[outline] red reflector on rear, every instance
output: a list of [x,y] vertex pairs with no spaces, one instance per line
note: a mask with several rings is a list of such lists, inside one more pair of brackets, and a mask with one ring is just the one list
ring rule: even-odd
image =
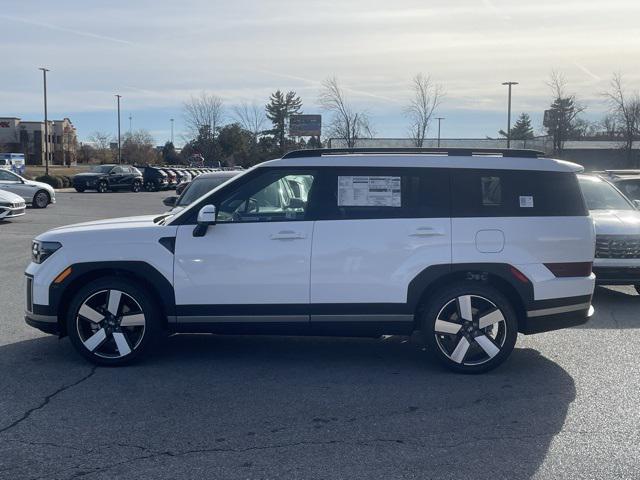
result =
[[529,283],[529,279],[520,271],[516,268],[512,266],[511,265],[510,270],[511,272],[514,277],[523,283]]
[[544,265],[557,277],[588,277],[592,272],[592,262],[573,262],[571,263],[545,263]]

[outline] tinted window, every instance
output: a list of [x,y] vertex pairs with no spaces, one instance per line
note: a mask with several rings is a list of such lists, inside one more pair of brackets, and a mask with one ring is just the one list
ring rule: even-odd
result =
[[452,200],[452,212],[454,217],[529,216],[581,216],[588,214],[581,194],[576,175],[572,173],[536,171],[455,169],[451,174]]
[[323,191],[317,202],[317,218],[325,220],[342,219],[398,218],[448,217],[450,209],[449,192],[449,175],[446,170],[427,168],[334,168],[326,171],[323,175]]
[[17,176],[10,172],[9,171],[0,169],[0,180],[5,181],[17,181],[21,180]]
[[630,181],[626,181],[616,182],[615,186],[619,189],[630,199],[640,199],[640,180],[632,180]]
[[[311,173],[300,174],[289,171],[277,169],[279,170],[268,170],[226,194],[222,197],[219,203],[217,221],[222,223],[241,222],[273,222],[306,220],[308,200],[312,192],[315,175]],[[296,196],[290,185],[291,181],[299,181],[310,186],[309,190],[301,197]]]

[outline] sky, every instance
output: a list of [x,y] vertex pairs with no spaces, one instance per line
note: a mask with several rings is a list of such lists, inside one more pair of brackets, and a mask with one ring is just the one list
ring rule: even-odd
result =
[[531,115],[537,132],[542,129],[542,112],[550,103],[549,74],[553,69],[565,75],[568,89],[587,107],[584,116],[595,121],[607,110],[601,93],[606,90],[613,72],[621,72],[630,91],[640,89],[640,0],[394,0],[275,0],[171,0],[63,0],[56,2],[38,0],[0,1],[2,84],[0,88],[0,116],[17,116],[29,121],[43,117],[41,66],[47,66],[49,118],[70,117],[84,141],[96,130],[117,133],[115,93],[122,95],[122,132],[132,129],[148,129],[159,145],[170,138],[170,118],[175,118],[175,144],[180,144],[184,128],[182,103],[203,91],[223,97],[230,122],[232,107],[242,102],[264,103],[275,89],[294,90],[302,97],[304,113],[323,113],[316,103],[321,80],[335,75],[355,107],[370,114],[377,137],[406,137],[408,128],[403,110],[410,98],[410,78],[421,71],[443,86],[446,94],[437,114],[443,117],[442,136],[471,138],[497,135],[498,130],[506,127],[506,88],[500,84],[506,80],[520,82],[513,89],[513,117],[524,111]]

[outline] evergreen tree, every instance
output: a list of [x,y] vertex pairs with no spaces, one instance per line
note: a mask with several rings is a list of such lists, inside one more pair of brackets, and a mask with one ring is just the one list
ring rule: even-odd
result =
[[167,141],[162,149],[162,156],[164,164],[173,165],[180,163],[180,157],[176,152],[173,142]]
[[[532,128],[530,116],[526,113],[521,113],[514,125],[511,129],[511,140],[526,140],[534,138],[533,128]],[[506,138],[508,133],[503,130],[499,130],[499,134]]]
[[277,139],[280,150],[284,152],[286,139],[286,129],[287,121],[290,115],[299,113],[302,106],[302,102],[300,98],[294,91],[290,91],[285,94],[278,90],[270,96],[270,100],[266,107],[266,116],[272,123],[274,128],[270,131]]

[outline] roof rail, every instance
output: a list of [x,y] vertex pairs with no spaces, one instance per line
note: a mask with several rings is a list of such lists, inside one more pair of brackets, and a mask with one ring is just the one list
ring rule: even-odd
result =
[[506,157],[531,158],[538,158],[546,154],[541,151],[526,149],[458,148],[416,148],[348,148],[326,149],[315,149],[297,150],[289,152],[282,156],[282,159],[315,157],[335,155],[364,154],[419,154],[430,155],[445,154],[449,156],[476,156],[499,155]]

